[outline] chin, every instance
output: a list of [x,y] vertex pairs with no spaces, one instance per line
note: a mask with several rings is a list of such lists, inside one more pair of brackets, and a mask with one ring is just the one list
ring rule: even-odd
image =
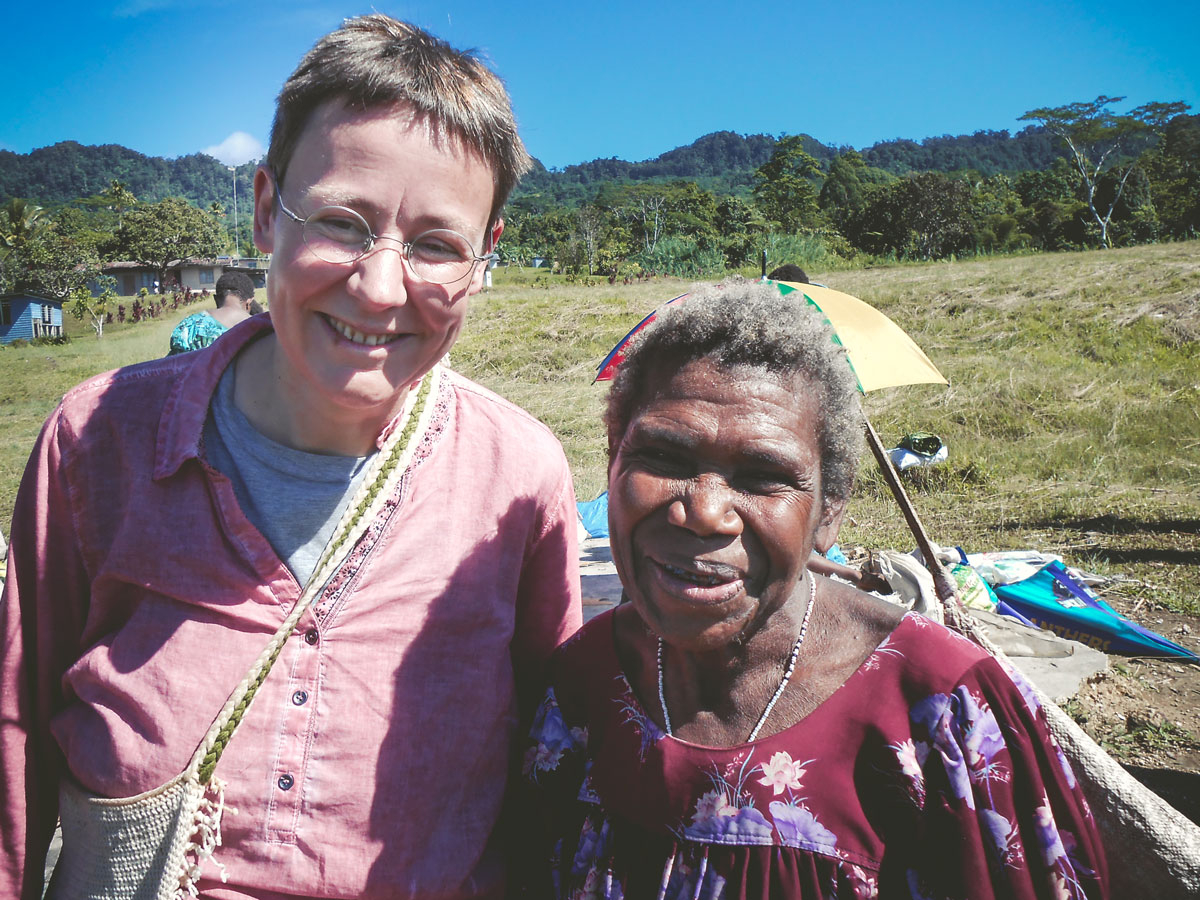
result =
[[645,606],[634,600],[634,606],[648,628],[670,645],[681,650],[700,653],[720,650],[732,644],[740,643],[744,639],[746,631],[753,623],[753,613],[715,620],[709,617],[697,617],[693,620],[681,620],[677,615],[670,622],[649,612]]

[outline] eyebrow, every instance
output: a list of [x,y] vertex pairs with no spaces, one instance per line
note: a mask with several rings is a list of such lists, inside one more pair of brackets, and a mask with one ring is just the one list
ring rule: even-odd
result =
[[[693,451],[700,443],[699,439],[681,434],[676,430],[654,425],[634,425],[630,432],[630,438],[643,443],[655,443]],[[753,445],[740,451],[739,455],[749,463],[775,468],[782,471],[794,472],[799,469],[794,460],[770,449]]]
[[[372,200],[359,194],[335,189],[323,189],[316,185],[311,185],[302,195],[314,211],[325,206],[340,206],[352,209],[367,219],[374,231],[377,223],[370,220],[382,213],[382,208]],[[417,235],[433,230],[448,230],[461,234],[469,240],[473,240],[468,232],[472,226],[462,223],[454,223],[437,215],[416,217],[414,226],[417,230]],[[482,244],[486,244],[488,237],[488,228],[486,224],[479,239]]]

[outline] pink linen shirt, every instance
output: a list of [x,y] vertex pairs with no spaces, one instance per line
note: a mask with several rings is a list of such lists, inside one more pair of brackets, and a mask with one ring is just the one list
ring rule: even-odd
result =
[[[476,898],[503,895],[504,861],[497,830],[521,692],[535,692],[543,660],[580,625],[575,506],[569,471],[559,443],[539,421],[484,389],[448,371],[435,398],[436,411],[394,496],[295,630],[216,769],[227,786],[223,844],[215,855],[229,876],[224,884],[210,861],[200,886],[204,897]],[[263,316],[237,326],[209,349],[102,374],[70,391],[41,432],[17,497],[5,594],[0,602],[0,677],[0,897],[38,898],[63,767],[84,787],[103,796],[126,797],[158,786],[182,770],[224,701],[301,594],[301,586],[239,508],[230,481],[204,461],[201,431],[218,379],[240,349],[271,326]]]

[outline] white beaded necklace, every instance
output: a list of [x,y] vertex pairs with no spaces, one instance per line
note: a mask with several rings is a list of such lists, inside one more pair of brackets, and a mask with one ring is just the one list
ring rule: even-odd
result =
[[[801,646],[805,638],[815,604],[816,594],[815,578],[810,572],[808,576],[810,587],[810,600],[801,622],[799,634],[792,648],[780,683],[748,737],[747,743],[754,741],[789,682],[795,668]],[[672,728],[665,699],[663,669],[664,642],[660,636],[657,642],[657,665],[658,693],[666,734],[672,735]]]

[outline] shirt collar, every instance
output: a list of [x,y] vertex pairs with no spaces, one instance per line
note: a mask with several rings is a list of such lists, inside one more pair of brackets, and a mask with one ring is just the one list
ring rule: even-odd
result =
[[200,441],[211,400],[222,375],[240,351],[252,341],[272,329],[268,312],[240,322],[207,349],[182,354],[171,359],[179,366],[175,383],[164,405],[158,432],[153,477],[157,480],[174,474],[186,460],[199,456]]

